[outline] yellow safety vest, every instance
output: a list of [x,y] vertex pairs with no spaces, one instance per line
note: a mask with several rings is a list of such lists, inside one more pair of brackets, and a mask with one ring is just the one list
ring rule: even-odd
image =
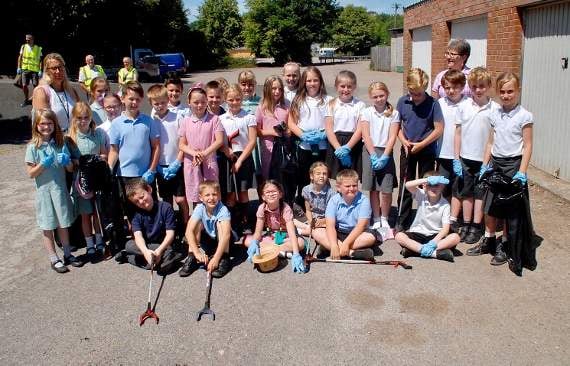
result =
[[120,69],[119,72],[119,82],[127,83],[125,82],[130,81],[134,80],[135,76],[136,69],[135,67],[131,67],[130,71],[125,68]]
[[[86,85],[85,86],[89,87],[91,83],[94,78],[93,74],[94,72],[89,66],[85,65],[85,66],[81,67],[81,69],[85,76],[85,80],[82,82]],[[94,65],[94,69],[95,69],[100,77],[104,77],[105,74],[103,68],[99,65]]]
[[23,52],[22,53],[22,62],[21,69],[36,72],[40,72],[40,62],[41,52],[42,48],[36,45],[32,46],[31,49],[25,45],[23,45],[22,48]]

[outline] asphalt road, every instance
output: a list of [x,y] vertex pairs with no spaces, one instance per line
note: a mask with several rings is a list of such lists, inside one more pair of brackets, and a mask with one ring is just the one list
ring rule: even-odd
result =
[[[211,305],[217,319],[195,322],[195,314],[203,306],[205,294],[205,274],[202,270],[185,279],[173,275],[165,277],[156,308],[161,322],[157,325],[149,321],[140,328],[137,317],[145,310],[149,272],[110,261],[75,269],[65,275],[58,275],[50,269],[35,222],[33,181],[25,176],[23,157],[30,126],[20,118],[30,111],[18,107],[21,95],[3,79],[0,83],[0,127],[0,196],[3,200],[0,216],[0,248],[4,249],[0,270],[0,365],[73,364],[158,364],[162,365],[219,364],[255,365],[268,364],[380,364],[567,365],[570,358],[568,334],[570,330],[569,301],[568,239],[570,232],[566,218],[570,204],[536,187],[531,187],[532,207],[537,233],[545,239],[538,251],[539,266],[535,272],[525,271],[522,278],[515,277],[506,266],[489,266],[490,257],[456,257],[456,263],[411,258],[406,261],[415,267],[410,271],[384,266],[325,264],[313,264],[310,272],[304,275],[293,274],[288,266],[269,274],[258,273],[247,263],[238,264],[225,278],[213,282]],[[368,72],[366,62],[347,65],[322,66],[329,84],[340,67],[352,68],[362,81],[358,94],[364,95],[368,80],[386,80],[394,90],[401,90],[401,74]],[[400,258],[398,245],[392,240],[382,246],[384,253],[379,259]],[[191,75],[191,80],[208,80],[215,75],[234,75],[235,71]],[[255,69],[258,76],[279,73],[278,69]],[[463,253],[469,247],[462,243],[458,248]],[[163,278],[155,277],[155,290]]]

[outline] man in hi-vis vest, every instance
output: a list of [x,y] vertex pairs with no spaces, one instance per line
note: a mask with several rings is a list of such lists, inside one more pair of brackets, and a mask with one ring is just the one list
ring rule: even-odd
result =
[[20,105],[24,107],[27,105],[32,105],[31,100],[29,97],[29,90],[28,86],[30,81],[35,88],[38,84],[39,79],[42,75],[41,66],[42,48],[39,46],[34,44],[34,37],[30,34],[26,34],[25,39],[26,43],[21,46],[17,64],[17,74],[21,74],[22,78],[22,88],[24,95],[24,102]]
[[106,79],[107,77],[103,69],[100,65],[95,65],[93,55],[87,55],[85,59],[86,66],[80,67],[79,72],[78,80],[82,89],[85,91],[88,97],[90,96],[90,85],[92,80],[97,77],[101,77]]

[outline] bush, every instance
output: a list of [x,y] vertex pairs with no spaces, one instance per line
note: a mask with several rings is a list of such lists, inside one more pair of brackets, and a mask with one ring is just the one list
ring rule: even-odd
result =
[[224,66],[231,69],[232,68],[251,68],[256,66],[255,59],[253,58],[235,58],[237,57],[226,56],[223,62]]

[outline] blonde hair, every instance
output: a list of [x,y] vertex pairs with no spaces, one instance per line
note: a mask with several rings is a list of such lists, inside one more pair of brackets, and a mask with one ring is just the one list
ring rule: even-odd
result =
[[318,68],[314,66],[308,66],[303,72],[300,79],[299,84],[299,88],[291,104],[289,113],[297,125],[299,123],[300,111],[301,106],[305,101],[308,95],[306,86],[306,82],[309,73],[314,73],[320,81],[318,96],[317,96],[320,100],[319,105],[322,105],[324,103],[327,93],[322,74]]
[[[263,89],[263,99],[261,103],[261,107],[264,114],[273,115],[275,109],[277,105],[285,105],[284,86],[282,79],[278,76],[274,75],[266,78]],[[274,101],[273,96],[272,88],[275,81],[279,82],[279,87],[281,94],[280,99],[276,102]]]
[[482,67],[476,67],[472,69],[467,77],[468,83],[471,86],[481,82],[485,82],[488,86],[492,86],[492,79],[491,75],[487,70],[486,68]]
[[254,73],[250,70],[245,70],[241,72],[240,72],[238,76],[238,83],[246,82],[245,83],[256,85],[256,79]]
[[342,170],[337,174],[336,179],[337,183],[341,183],[346,179],[354,179],[358,181],[359,177],[357,172],[355,170],[351,169],[345,169],[343,170]]
[[[374,90],[381,90],[385,92],[389,96],[390,93],[388,88],[386,84],[382,82],[373,81],[369,86],[368,89],[369,96]],[[392,105],[392,104],[387,101],[386,102],[386,106],[384,112],[383,111],[384,116],[389,117],[393,115],[394,109]]]
[[64,143],[64,138],[63,133],[59,125],[56,114],[50,109],[46,108],[35,111],[32,127],[32,137],[30,143],[34,144],[36,147],[40,147],[43,142],[42,136],[38,130],[38,125],[42,118],[49,120],[54,123],[54,132],[51,134],[56,146],[62,147]]
[[151,101],[162,98],[164,99],[168,99],[168,92],[166,87],[162,84],[155,84],[151,86],[150,86],[147,91],[147,98]]
[[53,60],[61,64],[62,68],[62,72],[64,76],[62,86],[65,91],[71,95],[77,101],[77,96],[74,89],[72,87],[67,76],[66,66],[65,62],[63,58],[60,54],[56,53],[50,53],[44,57],[43,64],[43,75],[40,81],[40,85],[45,85],[52,86],[53,81],[49,75],[48,70],[50,66],[49,65]]
[[224,99],[227,99],[227,95],[231,92],[231,93],[238,94],[243,101],[243,93],[239,85],[235,84],[230,84],[225,90],[224,95]]
[[69,136],[74,143],[77,144],[77,134],[79,130],[78,121],[77,117],[82,114],[86,113],[89,117],[90,121],[89,128],[89,133],[92,134],[95,132],[96,124],[92,118],[92,112],[90,107],[85,102],[79,101],[74,106],[72,109],[72,113],[71,124],[69,132]]
[[219,86],[220,87],[222,96],[226,95],[225,94],[225,90],[229,87],[229,83],[226,78],[220,77],[218,79],[217,77],[214,81],[218,82]]
[[504,72],[498,75],[496,82],[496,86],[497,92],[502,88],[504,84],[513,80],[514,80],[516,84],[516,88],[519,89],[520,87],[520,79],[518,75],[514,73],[510,72]]
[[419,89],[426,90],[429,82],[429,77],[422,69],[418,68],[413,68],[409,70],[406,80],[406,85],[408,89],[415,90]]
[[219,195],[220,193],[220,186],[218,182],[211,180],[207,180],[200,183],[198,189],[199,187],[199,194],[201,195],[205,189],[209,188],[214,189]]
[[110,91],[110,86],[107,80],[101,77],[96,77],[91,81],[90,88],[91,96],[93,95],[98,85],[103,84],[105,87],[105,91],[108,92]]
[[327,174],[328,172],[328,168],[326,164],[320,161],[319,161],[312,163],[309,169],[309,174],[312,175],[315,169],[316,170],[318,168],[323,168],[327,169]]

